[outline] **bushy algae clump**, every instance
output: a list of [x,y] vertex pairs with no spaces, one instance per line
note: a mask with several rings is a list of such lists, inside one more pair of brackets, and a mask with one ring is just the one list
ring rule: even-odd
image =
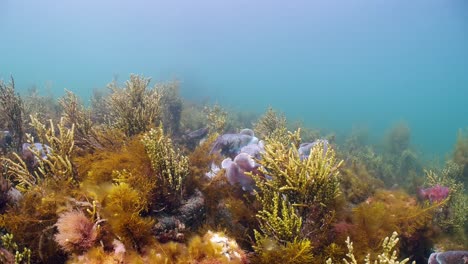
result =
[[[319,233],[325,233],[331,227],[323,219],[328,219],[333,213],[333,204],[339,193],[339,167],[342,162],[337,160],[333,149],[325,150],[323,144],[318,144],[312,149],[311,153],[307,159],[302,160],[293,142],[299,142],[299,131],[289,134],[291,145],[286,145],[277,139],[268,141],[265,147],[265,152],[259,162],[262,166],[260,172],[271,179],[266,180],[259,176],[254,176],[258,189],[256,195],[261,207],[257,215],[259,219],[259,230],[254,231],[257,244],[255,248],[257,252],[267,259],[276,257],[277,247],[295,251],[300,261],[294,263],[310,262],[312,258],[312,245],[311,240]],[[277,245],[271,249],[268,245]],[[282,256],[289,256],[285,252]]]

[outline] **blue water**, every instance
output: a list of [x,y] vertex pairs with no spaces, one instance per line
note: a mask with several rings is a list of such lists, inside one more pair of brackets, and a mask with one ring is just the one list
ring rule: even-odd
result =
[[0,0],[0,78],[7,79],[12,73],[19,89],[24,91],[35,85],[43,89],[50,88],[57,97],[67,88],[86,98],[90,96],[92,89],[104,87],[116,75],[122,82],[131,73],[141,73],[158,81],[179,79],[184,97],[195,99],[209,98],[224,105],[238,109],[260,113],[270,106],[284,112],[292,119],[300,119],[310,126],[336,131],[340,134],[350,131],[353,125],[365,125],[373,134],[380,135],[393,124],[402,120],[407,122],[412,130],[413,141],[425,154],[444,156],[452,149],[458,129],[468,127],[468,1],[415,0],[321,1],[227,0],[146,1],[86,0],[75,1],[31,0]]

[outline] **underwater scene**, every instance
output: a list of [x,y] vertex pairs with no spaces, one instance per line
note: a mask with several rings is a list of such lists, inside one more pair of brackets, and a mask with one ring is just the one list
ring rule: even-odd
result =
[[65,1],[0,0],[0,229],[0,263],[116,263],[258,264],[291,263],[391,263],[468,264],[468,1],[402,0],[229,1],[201,0],[150,1],[100,0]]

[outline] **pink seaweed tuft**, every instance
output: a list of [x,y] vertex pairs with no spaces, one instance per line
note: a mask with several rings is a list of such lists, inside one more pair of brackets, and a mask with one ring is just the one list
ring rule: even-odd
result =
[[448,187],[437,185],[434,186],[429,188],[424,189],[420,189],[418,192],[420,197],[424,200],[428,200],[431,202],[440,202],[447,198],[449,194],[450,191]]
[[63,250],[69,253],[81,253],[86,251],[91,248],[94,244],[96,240],[98,233],[92,221],[85,216],[83,212],[79,211],[70,211],[72,212],[67,212],[61,215],[60,216],[56,224],[59,233],[55,235],[55,240],[60,246]]

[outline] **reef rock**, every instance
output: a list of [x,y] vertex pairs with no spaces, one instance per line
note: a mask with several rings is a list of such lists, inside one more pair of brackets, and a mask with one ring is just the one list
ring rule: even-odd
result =
[[254,136],[254,132],[250,129],[242,129],[239,133],[235,134],[224,134],[218,137],[213,146],[210,153],[221,152],[221,154],[230,157],[234,157],[241,152],[241,149],[246,146],[252,144],[257,144],[260,140]]
[[429,264],[468,264],[468,251],[448,251],[444,252],[440,252],[432,253],[429,258],[428,263]]

